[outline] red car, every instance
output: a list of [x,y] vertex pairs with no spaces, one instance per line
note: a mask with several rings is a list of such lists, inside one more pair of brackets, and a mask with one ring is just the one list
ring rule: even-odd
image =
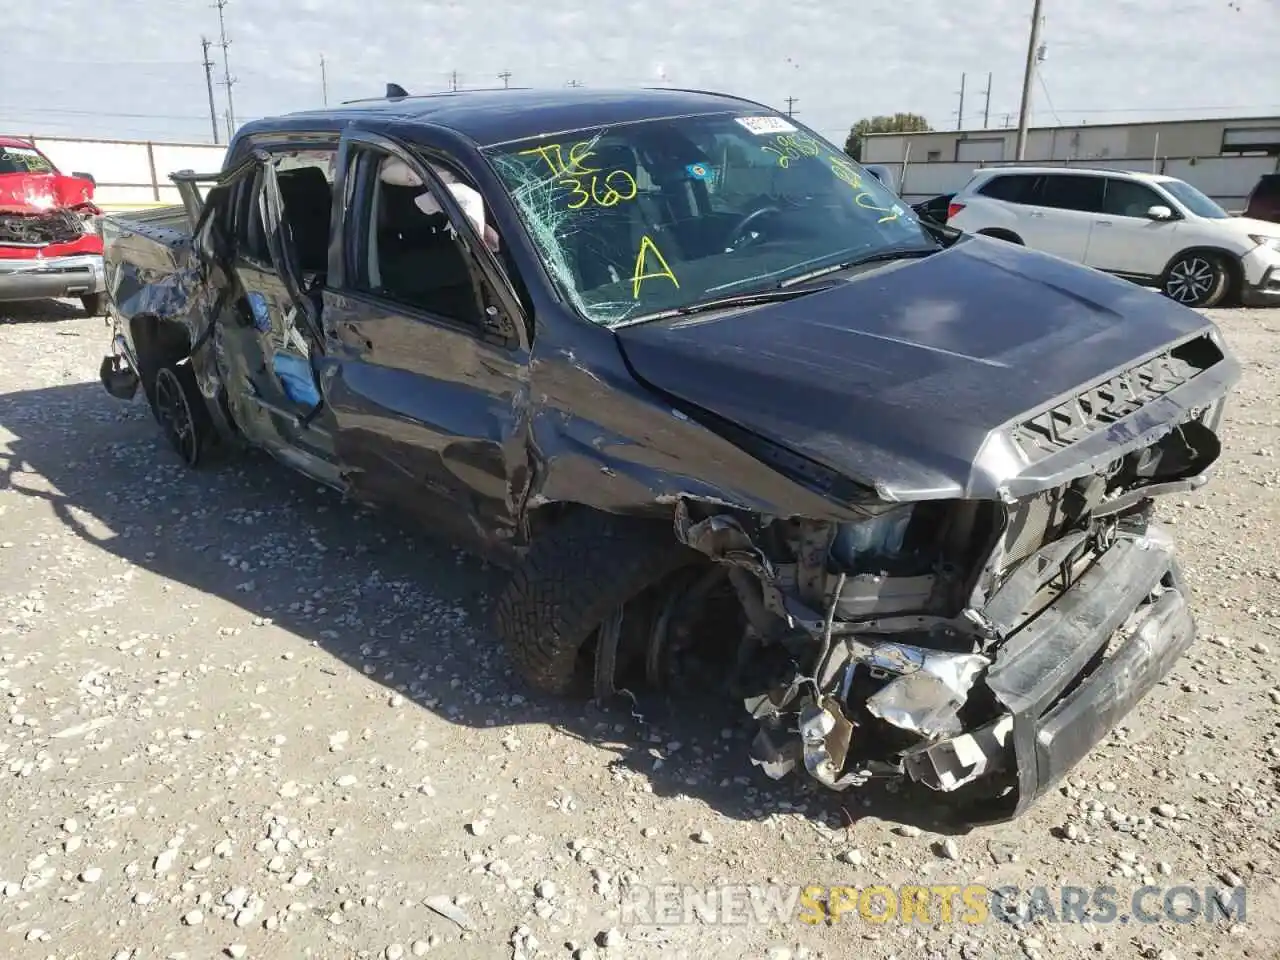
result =
[[104,313],[106,301],[102,240],[95,219],[101,211],[93,204],[95,184],[91,176],[81,173],[65,175],[33,144],[24,140],[0,136],[0,302],[55,297],[79,297],[90,316]]
[[1263,175],[1253,189],[1248,200],[1245,216],[1254,219],[1271,221],[1280,223],[1280,173]]

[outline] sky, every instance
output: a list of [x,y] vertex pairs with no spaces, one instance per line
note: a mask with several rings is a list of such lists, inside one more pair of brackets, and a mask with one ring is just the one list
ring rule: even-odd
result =
[[[935,129],[956,129],[962,74],[967,74],[964,128],[982,128],[989,72],[991,126],[1016,122],[1033,0],[742,0],[704,5],[676,0],[226,0],[225,10],[236,121],[323,105],[321,57],[326,65],[328,103],[381,94],[390,80],[417,94],[449,89],[454,77],[461,88],[502,86],[505,71],[512,86],[676,86],[727,91],[786,109],[789,96],[797,119],[839,143],[859,117],[902,111],[922,113]],[[1044,0],[1044,61],[1033,91],[1033,126],[1209,116],[1280,115],[1280,0]],[[44,0],[25,4],[0,34],[0,133],[213,142],[200,38],[219,39],[219,18],[211,0]],[[213,88],[225,143],[226,87]],[[214,45],[215,81],[223,80],[222,49]]]

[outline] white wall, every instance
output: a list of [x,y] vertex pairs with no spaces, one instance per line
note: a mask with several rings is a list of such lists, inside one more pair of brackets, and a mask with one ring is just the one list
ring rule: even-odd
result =
[[92,174],[96,181],[95,202],[105,209],[123,209],[180,203],[180,196],[169,178],[169,174],[184,169],[205,173],[221,169],[226,147],[221,145],[171,143],[142,141],[115,141],[36,137],[35,143],[64,173],[81,172]]

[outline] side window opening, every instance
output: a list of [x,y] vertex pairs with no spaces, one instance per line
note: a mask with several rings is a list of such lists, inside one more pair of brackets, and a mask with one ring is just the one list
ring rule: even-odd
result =
[[285,154],[273,160],[283,206],[282,212],[302,276],[308,282],[322,281],[327,272],[334,182],[337,156],[336,149],[303,151]]
[[1036,178],[1028,175],[1011,175],[994,176],[976,192],[982,195],[1012,203],[1024,204],[1030,202],[1033,187]]
[[[372,169],[359,214],[367,226],[367,249],[356,265],[355,289],[433,315],[479,329],[484,327],[480,277],[474,276],[471,262],[432,187],[422,181],[415,171],[397,157],[370,149],[366,161]],[[488,247],[497,253],[502,247],[482,195],[455,169],[433,163],[433,167]]]
[[1107,178],[1103,212],[1110,215],[1138,218],[1145,218],[1149,209],[1153,206],[1161,205],[1168,206],[1154,191],[1142,184],[1132,181],[1115,178]]
[[1080,212],[1097,213],[1102,211],[1104,178],[1098,176],[1061,174],[1045,175],[1037,203],[1041,206]]
[[[327,271],[327,259],[331,227],[332,195],[336,163],[336,149],[293,152],[272,158],[283,203],[283,216],[301,273],[307,281],[322,281]],[[265,199],[263,170],[259,169],[235,186],[228,207],[228,234],[233,236],[239,254],[268,267],[275,267],[267,241],[263,212]]]

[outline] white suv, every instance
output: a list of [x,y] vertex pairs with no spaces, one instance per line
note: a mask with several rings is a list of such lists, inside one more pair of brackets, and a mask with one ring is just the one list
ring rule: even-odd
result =
[[947,222],[951,227],[1020,244],[1160,289],[1168,296],[1188,306],[1210,307],[1231,293],[1250,305],[1280,305],[1280,224],[1232,216],[1190,184],[1174,178],[1133,172],[1071,168],[1002,167],[982,169],[951,199]]

